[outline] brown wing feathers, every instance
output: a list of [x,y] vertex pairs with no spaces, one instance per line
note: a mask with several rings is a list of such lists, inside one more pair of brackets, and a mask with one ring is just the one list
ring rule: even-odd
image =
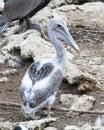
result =
[[[6,0],[5,3],[3,12],[3,16],[2,14],[3,18],[7,21],[5,22],[8,22],[8,20],[11,21],[17,19],[19,19],[25,17],[30,14],[31,14],[31,11],[33,15],[38,11],[43,7],[47,5],[51,0]],[[40,5],[40,9],[39,7]],[[38,7],[38,10],[37,9]]]

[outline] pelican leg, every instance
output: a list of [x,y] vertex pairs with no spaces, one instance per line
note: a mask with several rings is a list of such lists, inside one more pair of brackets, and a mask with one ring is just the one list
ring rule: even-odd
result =
[[22,121],[24,121],[24,114],[22,112]]
[[50,111],[51,111],[51,107],[55,100],[56,93],[55,91],[54,95],[53,95],[49,98],[48,103],[47,110],[48,118],[51,118]]
[[35,115],[35,113],[32,114],[32,119],[36,120],[40,119],[40,116],[39,115]]
[[41,29],[39,25],[34,23],[35,24],[32,24],[29,18],[30,17],[27,17],[25,18],[27,26],[27,30],[30,29],[34,29],[38,31],[41,35],[42,38],[45,38],[45,36]]
[[0,34],[8,28],[9,24],[9,22],[5,24],[1,26],[0,27]]
[[34,29],[41,33],[42,33],[40,26],[37,24],[32,24],[28,16],[27,18],[26,16],[25,21],[26,19],[27,29]]
[[24,120],[25,114],[23,110],[21,108],[22,118],[22,122]]
[[48,105],[47,110],[48,118],[51,118],[50,112],[51,110],[51,105]]
[[20,24],[23,28],[23,25],[24,19],[20,19],[19,22],[19,26]]

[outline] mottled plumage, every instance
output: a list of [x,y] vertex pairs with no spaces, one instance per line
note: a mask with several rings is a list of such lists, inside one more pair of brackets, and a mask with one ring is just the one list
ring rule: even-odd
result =
[[41,68],[37,68],[39,67],[39,62],[36,62],[34,65],[34,63],[30,66],[29,71],[29,75],[32,81],[33,86],[36,82],[37,81],[41,80],[48,76],[52,71],[54,68],[54,66],[50,63],[45,63]]
[[[43,65],[41,59],[40,61],[34,62],[28,69],[22,81],[21,86],[20,92],[21,98],[23,104],[22,111],[24,114],[25,115],[26,113],[32,116],[34,115],[34,111],[35,111],[40,108],[45,104],[51,104],[51,100],[51,96],[55,95],[61,83],[62,79],[62,72],[60,68],[60,67],[55,66],[58,65],[54,63],[53,60],[49,62],[47,59],[45,64],[44,62]],[[52,101],[52,104],[54,102]],[[50,101],[47,100],[49,99]],[[24,110],[25,107],[25,112]],[[28,84],[29,82],[29,86]],[[53,97],[52,98],[53,101]]]
[[53,57],[49,59],[42,59],[38,60],[31,64],[29,68],[27,70],[22,80],[20,89],[21,103],[21,107],[22,111],[25,116],[30,116],[33,118],[34,118],[35,112],[39,110],[41,108],[45,106],[43,105],[48,105],[48,116],[50,116],[49,110],[50,110],[52,104],[54,103],[56,94],[59,88],[62,81],[63,76],[62,75],[62,70],[65,64],[66,56],[65,50],[61,42],[61,40],[63,40],[65,41],[74,48],[74,49],[79,50],[78,46],[77,45],[70,34],[67,28],[65,21],[62,19],[57,19],[53,18],[55,19],[51,19],[48,25],[48,31],[49,37],[55,48],[57,53],[56,56]]
[[[34,108],[36,107],[44,101],[49,97],[57,92],[58,89],[61,83],[62,79],[62,73],[60,69],[57,69],[55,72],[53,69],[54,73],[48,80],[48,82],[47,86],[44,86],[44,84],[41,84],[41,86],[37,83],[38,84],[37,86],[35,81],[35,85],[34,84],[33,87],[32,86],[29,92],[30,96],[27,98],[25,97],[25,93],[27,90],[24,91],[22,88],[21,93],[21,98],[23,99],[22,101],[24,102],[24,106],[26,106],[26,105],[29,101],[29,106],[30,108]],[[41,70],[37,71],[36,72],[31,79],[31,76],[30,78],[32,82],[34,81],[33,79],[35,76],[37,79],[36,81],[39,82],[40,80],[40,83],[43,78],[40,73],[36,73],[39,72],[39,71]],[[44,78],[49,76],[50,75],[52,71],[50,73],[50,70],[46,71],[49,73],[47,76],[46,72],[43,72],[44,76]],[[35,86],[38,88],[34,89]],[[50,66],[46,66],[46,69],[48,67]],[[41,66],[44,67],[45,67],[45,66]],[[39,78],[36,77],[41,77]],[[36,69],[35,67],[34,69]],[[46,77],[45,75],[46,73]],[[58,81],[60,82],[57,82]]]
[[[31,17],[37,12],[46,6],[51,0],[4,0],[4,7],[2,15],[2,20],[0,22],[0,27],[1,25],[0,31],[2,32],[6,27],[3,26],[8,23],[9,26],[9,23],[15,20],[20,20],[20,24],[21,23],[25,20],[26,20],[27,26],[27,28],[30,28],[31,23],[29,19],[29,17]],[[31,26],[31,28],[32,27],[34,26]]]

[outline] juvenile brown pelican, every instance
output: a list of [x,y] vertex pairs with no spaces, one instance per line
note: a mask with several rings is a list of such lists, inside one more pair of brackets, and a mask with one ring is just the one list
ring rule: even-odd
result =
[[33,119],[35,116],[35,112],[39,110],[41,108],[45,106],[43,105],[48,105],[48,117],[50,117],[50,112],[51,106],[54,102],[55,100],[55,96],[58,90],[63,78],[62,74],[62,70],[64,66],[66,59],[66,52],[63,46],[61,41],[65,41],[65,42],[76,50],[79,51],[79,49],[77,45],[69,32],[65,22],[62,18],[57,19],[55,18],[54,18],[50,20],[48,26],[48,34],[50,39],[56,50],[57,55],[49,59],[42,59],[38,60],[31,64],[29,68],[27,70],[22,80],[20,89],[21,103],[21,107],[22,111],[25,116],[31,116]]
[[9,25],[9,23],[15,20],[20,20],[20,24],[22,24],[25,19],[27,25],[27,29],[29,29],[33,28],[40,32],[41,32],[40,26],[36,24],[32,24],[29,18],[33,16],[36,13],[47,5],[51,0],[4,0],[4,10],[3,8],[2,18],[0,20],[0,32],[4,31]]

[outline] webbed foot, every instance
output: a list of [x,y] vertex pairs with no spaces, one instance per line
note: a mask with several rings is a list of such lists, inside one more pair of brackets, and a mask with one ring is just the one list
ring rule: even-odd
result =
[[42,38],[45,38],[45,36],[40,27],[38,24],[32,24],[27,26],[27,30],[30,29],[34,29],[38,31],[41,35]]

